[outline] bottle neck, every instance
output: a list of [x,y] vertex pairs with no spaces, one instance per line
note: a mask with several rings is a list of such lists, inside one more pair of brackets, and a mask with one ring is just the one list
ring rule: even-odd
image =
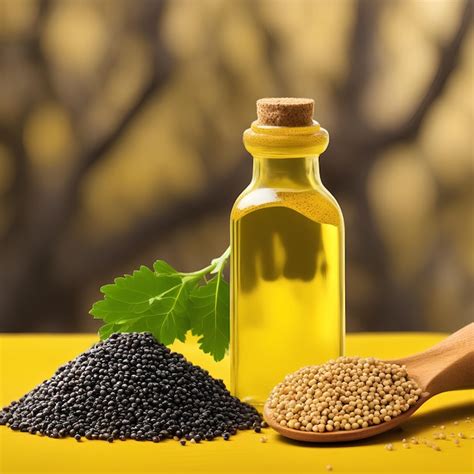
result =
[[322,186],[319,170],[319,156],[312,157],[293,158],[254,158],[252,184],[256,187],[262,188],[265,187],[295,189],[310,189]]

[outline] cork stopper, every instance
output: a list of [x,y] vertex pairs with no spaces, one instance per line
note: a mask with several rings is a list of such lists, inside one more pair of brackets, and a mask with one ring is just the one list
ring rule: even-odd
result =
[[308,126],[313,124],[314,100],[306,98],[262,98],[257,101],[258,125],[279,126],[289,127]]

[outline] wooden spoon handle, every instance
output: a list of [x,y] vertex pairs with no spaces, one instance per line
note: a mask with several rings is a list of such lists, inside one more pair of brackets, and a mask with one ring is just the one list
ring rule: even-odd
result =
[[443,392],[474,387],[474,322],[456,332],[426,351],[406,358],[399,361],[407,366],[408,372],[430,396]]

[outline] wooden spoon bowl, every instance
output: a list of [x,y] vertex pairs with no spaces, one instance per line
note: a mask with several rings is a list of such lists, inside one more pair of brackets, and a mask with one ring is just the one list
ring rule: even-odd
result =
[[405,412],[387,422],[365,428],[327,432],[308,432],[281,426],[274,418],[272,411],[267,402],[264,407],[264,418],[269,425],[283,436],[300,441],[321,443],[354,441],[374,436],[392,429],[404,422],[420,408],[431,397],[442,392],[461,389],[473,388],[474,384],[474,323],[471,323],[428,350],[402,359],[394,360],[388,362],[406,366],[408,374],[416,382],[423,392],[415,405]]

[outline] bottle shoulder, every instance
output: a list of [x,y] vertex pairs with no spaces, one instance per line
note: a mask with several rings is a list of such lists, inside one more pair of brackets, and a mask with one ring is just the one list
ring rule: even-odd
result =
[[248,186],[240,195],[235,202],[231,212],[231,220],[236,221],[249,214],[270,207],[286,207],[294,210],[317,222],[330,224],[338,226],[343,226],[343,217],[341,209],[337,201],[323,185],[316,188],[300,189],[287,189],[256,187]]

